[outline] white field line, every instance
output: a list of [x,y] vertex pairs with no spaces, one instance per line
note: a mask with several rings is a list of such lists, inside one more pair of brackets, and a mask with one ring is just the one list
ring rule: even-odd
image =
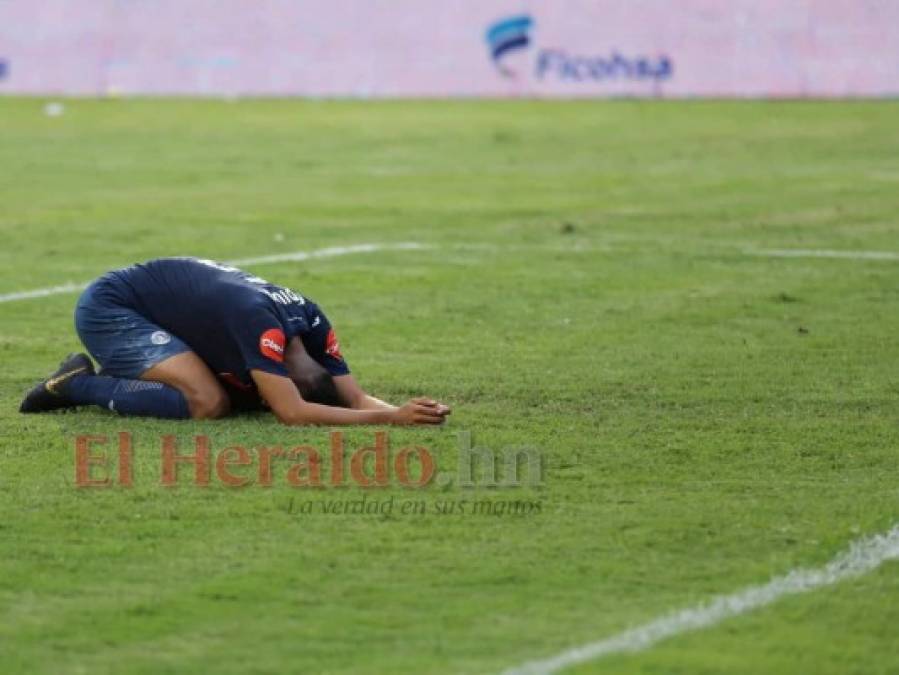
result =
[[26,291],[16,292],[0,295],[0,303],[29,299],[76,292],[81,290],[86,287],[87,283],[67,283],[67,284]]
[[226,261],[226,264],[237,266],[302,261],[313,259],[336,257],[352,254],[394,250],[423,250],[433,248],[429,245],[413,242],[402,242],[393,244],[363,244],[344,246],[330,247],[307,252],[301,251],[291,253],[277,254]]
[[[434,248],[433,245],[410,242],[401,242],[393,244],[364,244],[331,247],[309,251],[302,251],[245,258],[224,262],[234,266],[292,262],[323,258],[336,257],[352,254],[394,250],[425,250]],[[796,249],[761,249],[743,251],[747,255],[766,257],[793,258],[834,258],[838,259],[899,261],[899,253],[883,251],[855,251]],[[70,282],[60,285],[30,290],[0,294],[0,304],[10,302],[77,292],[84,289],[89,282],[76,283]],[[496,247],[490,244],[459,244],[452,247],[463,249],[491,249]],[[558,247],[559,251],[582,252],[589,249]],[[512,245],[501,248],[528,248]]]
[[807,592],[871,572],[886,561],[899,559],[899,523],[886,533],[856,540],[850,544],[849,549],[839,554],[823,567],[794,570],[763,585],[750,587],[732,594],[715,598],[709,602],[675,612],[605,639],[570,649],[543,660],[532,661],[504,671],[503,675],[547,675],[575,665],[601,658],[614,653],[641,651],[663,640],[682,633],[712,626],[724,620],[770,604],[784,596]]
[[762,249],[760,250],[745,250],[744,254],[755,256],[785,258],[827,258],[834,259],[899,261],[899,253],[886,251],[857,251],[835,250],[797,249]]
[[[315,259],[336,257],[353,254],[397,250],[425,250],[433,247],[415,242],[399,242],[401,243],[363,244],[331,247],[309,251],[298,251],[289,253],[277,254],[226,261],[226,264],[237,266],[267,264],[283,262],[294,262]],[[89,282],[71,283],[25,291],[15,292],[0,295],[0,303],[44,297],[81,291],[87,286]]]

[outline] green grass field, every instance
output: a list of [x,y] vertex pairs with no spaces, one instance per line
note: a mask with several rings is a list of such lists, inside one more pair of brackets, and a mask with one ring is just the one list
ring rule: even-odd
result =
[[[375,393],[395,401],[423,393],[449,401],[456,410],[446,428],[390,430],[390,447],[425,446],[446,472],[456,467],[458,434],[467,431],[481,448],[539,448],[544,462],[543,484],[519,487],[291,488],[278,462],[273,487],[195,487],[184,469],[177,488],[159,486],[160,437],[174,433],[186,453],[195,434],[207,434],[215,451],[230,446],[328,446],[328,429],[282,427],[266,414],[200,424],[120,418],[98,409],[25,418],[16,411],[23,392],[79,345],[72,324],[74,292],[0,304],[0,671],[45,673],[492,673],[624,631],[667,613],[805,567],[819,567],[860,536],[886,531],[899,520],[899,260],[782,258],[756,254],[769,249],[899,251],[899,103],[837,103],[69,101],[62,117],[43,115],[44,101],[0,99],[0,295],[90,279],[112,267],[163,255],[196,255],[225,260],[368,243],[418,242],[428,249],[391,250],[247,267],[316,299],[335,323],[353,373]],[[636,653],[615,655],[572,668],[575,673],[899,673],[899,563],[888,562],[868,575],[780,602]],[[75,436],[121,431],[135,438],[134,488],[78,489],[74,483]],[[330,500],[356,500],[425,500],[426,514],[324,514]],[[530,514],[437,513],[440,503],[539,502]],[[375,428],[346,431],[348,449],[372,444]]]

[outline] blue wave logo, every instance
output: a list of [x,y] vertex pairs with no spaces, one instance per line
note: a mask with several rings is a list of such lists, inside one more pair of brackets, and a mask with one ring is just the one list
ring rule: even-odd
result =
[[487,30],[486,39],[491,58],[497,68],[504,76],[511,77],[515,75],[514,71],[502,62],[503,57],[511,52],[527,48],[531,41],[529,33],[535,23],[529,15],[519,15],[503,19],[491,25]]

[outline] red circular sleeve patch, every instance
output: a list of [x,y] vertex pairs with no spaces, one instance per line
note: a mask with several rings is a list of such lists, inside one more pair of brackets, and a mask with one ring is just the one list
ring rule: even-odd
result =
[[280,363],[284,361],[284,354],[286,342],[285,336],[282,330],[274,328],[265,331],[260,337],[259,346],[261,353],[268,358]]
[[340,349],[339,341],[332,327],[328,333],[326,341],[326,353],[334,358],[342,360],[343,358]]

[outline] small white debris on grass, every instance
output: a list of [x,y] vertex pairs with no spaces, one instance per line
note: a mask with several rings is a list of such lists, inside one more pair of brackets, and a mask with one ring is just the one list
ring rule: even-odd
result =
[[46,104],[43,109],[44,114],[49,117],[54,117],[61,116],[65,111],[65,107],[62,103],[53,101]]

